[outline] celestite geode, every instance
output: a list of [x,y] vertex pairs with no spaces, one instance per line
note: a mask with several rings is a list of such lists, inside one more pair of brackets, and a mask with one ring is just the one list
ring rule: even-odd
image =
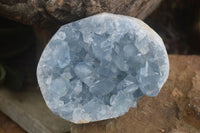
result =
[[142,95],[156,96],[167,79],[169,71],[169,65],[168,56],[162,40],[152,29],[139,19],[126,16],[102,13],[71,23],[62,26],[51,39],[43,52],[38,65],[37,72],[37,77],[42,94],[48,107],[56,114],[65,119],[75,123],[84,123],[112,118],[120,116],[129,110],[130,107],[136,107],[137,102]]

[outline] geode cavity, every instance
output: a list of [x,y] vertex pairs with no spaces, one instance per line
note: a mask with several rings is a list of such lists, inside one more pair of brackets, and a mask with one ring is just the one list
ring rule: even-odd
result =
[[75,123],[84,123],[112,118],[120,116],[129,110],[130,107],[136,107],[137,102],[142,95],[156,96],[167,79],[169,71],[169,67],[168,56],[162,40],[157,33],[156,33],[142,21],[131,17],[105,13],[93,16],[71,23],[62,26],[51,39],[43,52],[38,65],[37,72],[37,76],[40,88],[47,105],[54,113],[65,119]]

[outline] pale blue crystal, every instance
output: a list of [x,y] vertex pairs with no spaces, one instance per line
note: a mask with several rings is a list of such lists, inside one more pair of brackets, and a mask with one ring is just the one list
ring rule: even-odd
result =
[[89,91],[96,96],[103,96],[108,94],[113,91],[114,87],[115,87],[115,83],[109,79],[101,79],[103,80],[99,80],[92,84],[94,85],[90,86]]
[[130,107],[136,107],[139,98],[143,95],[156,96],[167,79],[169,71],[169,65],[168,56],[162,40],[150,27],[140,20],[131,17],[106,13],[93,16],[71,23],[62,26],[51,39],[43,52],[38,64],[37,73],[38,82],[43,96],[48,107],[56,114],[65,119],[75,123],[84,123],[118,117],[122,115],[128,111]]

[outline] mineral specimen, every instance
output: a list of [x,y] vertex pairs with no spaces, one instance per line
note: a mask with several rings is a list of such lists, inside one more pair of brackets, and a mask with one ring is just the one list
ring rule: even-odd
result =
[[162,40],[157,33],[156,33],[142,21],[131,17],[106,13],[96,15],[62,26],[51,39],[43,52],[38,65],[37,72],[37,77],[42,94],[48,107],[56,114],[65,119],[75,123],[84,123],[118,117],[122,115],[129,110],[130,107],[136,107],[137,102],[142,95],[156,96],[167,79],[169,71],[169,67],[168,56]]

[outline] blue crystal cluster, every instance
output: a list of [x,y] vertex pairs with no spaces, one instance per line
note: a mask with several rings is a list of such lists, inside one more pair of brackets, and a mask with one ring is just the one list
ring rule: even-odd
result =
[[136,107],[137,102],[142,95],[156,96],[167,79],[169,71],[169,67],[168,56],[162,40],[157,33],[156,33],[142,21],[131,17],[104,13],[93,16],[71,23],[62,26],[51,39],[43,52],[38,65],[37,72],[37,76],[40,88],[46,103],[51,110],[56,114],[65,119],[75,123],[84,123],[118,117],[126,113],[130,107]]

